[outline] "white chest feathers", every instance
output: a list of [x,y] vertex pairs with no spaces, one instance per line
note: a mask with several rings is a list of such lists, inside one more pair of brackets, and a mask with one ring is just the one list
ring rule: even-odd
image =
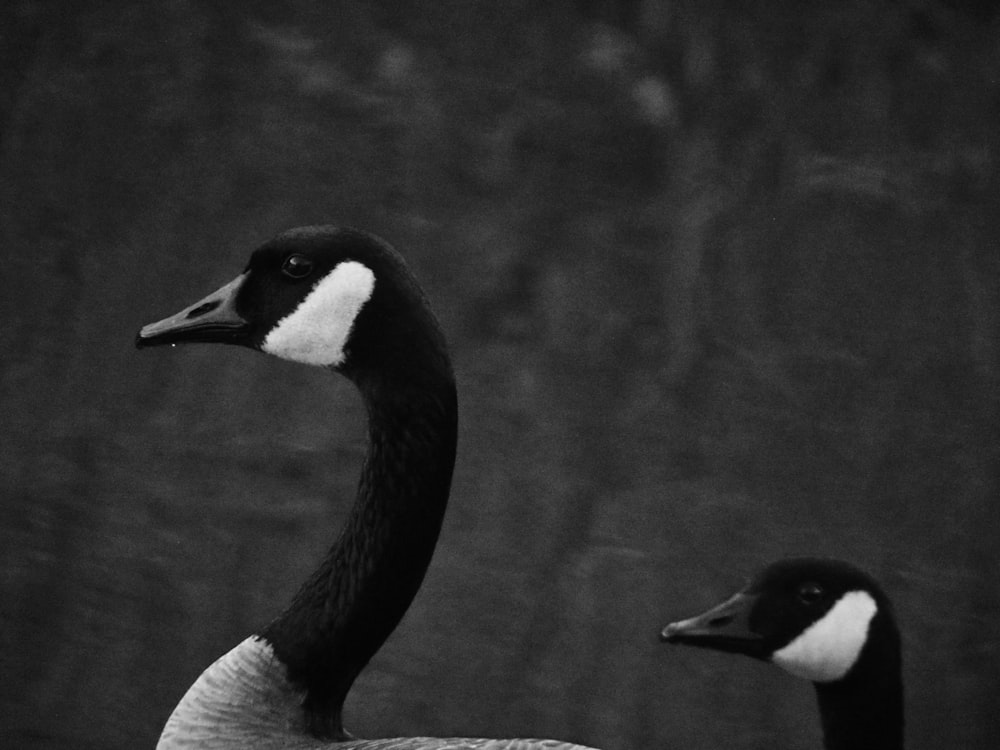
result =
[[232,748],[269,747],[293,747],[288,738],[304,730],[301,707],[303,692],[289,683],[284,664],[279,661],[268,644],[252,637],[245,640],[208,667],[188,690],[167,721],[157,745],[157,750],[228,750]]
[[871,595],[863,591],[851,591],[842,596],[823,618],[814,623],[786,646],[772,654],[772,661],[793,675],[817,682],[829,682],[843,678],[855,663],[867,639],[870,622],[877,611],[877,606]]
[[318,282],[295,309],[276,324],[263,341],[262,350],[282,358],[306,364],[322,366],[337,366],[344,361],[346,343],[358,314],[374,292],[375,275],[368,267],[357,261],[345,261],[338,265]]

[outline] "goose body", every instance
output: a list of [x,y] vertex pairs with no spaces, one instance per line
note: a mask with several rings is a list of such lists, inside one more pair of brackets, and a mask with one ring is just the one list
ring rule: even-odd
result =
[[443,333],[418,283],[396,251],[376,236],[355,230],[320,225],[287,231],[255,250],[244,272],[220,289],[174,315],[142,328],[136,338],[139,348],[185,342],[232,343],[343,374],[358,387],[368,412],[368,447],[354,504],[342,531],[323,560],[279,617],[214,662],[193,684],[168,719],[157,748],[241,748],[245,750],[335,747],[375,750],[382,748],[489,748],[518,750],[579,747],[555,741],[454,738],[353,739],[343,728],[341,707],[356,677],[399,622],[419,588],[436,545],[450,489],[457,438],[457,403],[454,378]]
[[903,746],[903,697],[900,638],[890,602],[875,580],[849,563],[828,559],[794,558],[777,562],[760,572],[745,589],[703,614],[667,625],[660,634],[663,641],[743,654],[771,662],[794,675],[814,683],[827,750],[900,750]]

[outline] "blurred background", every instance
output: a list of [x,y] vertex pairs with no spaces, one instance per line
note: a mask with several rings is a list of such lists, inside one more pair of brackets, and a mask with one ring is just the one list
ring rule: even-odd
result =
[[764,562],[792,553],[842,556],[873,572],[893,596],[903,628],[909,747],[995,748],[1000,742],[1000,607],[997,486],[1000,466],[1000,227],[1000,23],[990,4],[931,0],[742,3],[707,0],[427,2],[15,2],[0,8],[0,183],[2,446],[0,453],[0,719],[6,748],[151,748],[170,710],[204,667],[278,612],[329,545],[352,499],[364,443],[361,401],[347,381],[240,349],[196,347],[136,352],[137,327],[176,311],[236,275],[254,246],[290,226],[333,222],[371,229],[399,247],[423,282],[450,337],[459,381],[462,431],[452,500],[432,569],[407,618],[354,686],[346,724],[358,736],[429,735],[556,736],[606,748],[818,748],[821,743],[810,686],[753,660],[658,645],[659,627],[718,602]]

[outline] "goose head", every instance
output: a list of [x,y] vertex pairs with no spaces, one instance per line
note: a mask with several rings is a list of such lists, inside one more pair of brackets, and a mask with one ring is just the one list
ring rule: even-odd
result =
[[796,558],[774,563],[763,570],[741,591],[703,614],[667,625],[660,634],[663,641],[743,654],[773,663],[791,674],[818,683],[833,683],[847,678],[880,639],[877,633],[895,630],[888,601],[876,582],[862,571],[847,563],[830,559]]
[[333,369],[359,381],[367,374],[414,376],[426,367],[448,370],[443,335],[418,284],[398,254],[383,240],[362,231],[331,226],[311,226],[288,230],[255,249],[244,271],[229,283],[172,316],[142,327],[135,342],[139,348],[170,344],[200,342],[240,345],[300,363]]

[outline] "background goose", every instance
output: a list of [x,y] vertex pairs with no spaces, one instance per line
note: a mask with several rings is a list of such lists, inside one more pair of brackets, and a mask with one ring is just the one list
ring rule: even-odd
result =
[[829,559],[795,558],[774,563],[758,574],[747,587],[723,603],[698,616],[666,625],[661,636],[664,641],[744,654],[773,662],[792,674],[814,681],[827,749],[886,750],[903,747],[903,696],[899,634],[889,601],[873,578],[848,563]]
[[[400,621],[421,583],[436,544],[450,488],[456,448],[457,410],[455,383],[443,333],[421,289],[399,255],[383,240],[356,230],[322,226],[291,229],[256,249],[242,275],[177,314],[142,328],[136,340],[139,347],[188,342],[211,342],[242,345],[297,362],[334,369],[356,383],[368,410],[369,443],[354,506],[338,539],[280,616],[211,665],[190,688],[166,723],[158,747],[239,748],[318,747],[333,741],[349,741],[349,747],[422,746],[526,747],[533,741],[413,738],[373,741],[352,740],[342,727],[342,706],[354,679]],[[546,741],[547,747],[570,745]]]

